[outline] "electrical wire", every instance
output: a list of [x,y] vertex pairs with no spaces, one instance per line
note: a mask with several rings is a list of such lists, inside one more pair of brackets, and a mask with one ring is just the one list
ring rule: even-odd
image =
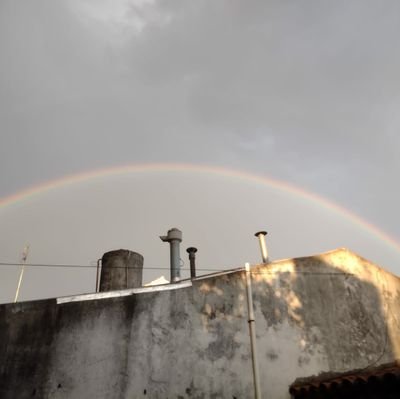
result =
[[[58,264],[36,263],[25,263],[27,264],[8,262],[0,262],[0,266],[19,267],[25,266],[28,267],[61,268],[81,268],[94,269],[98,267],[95,265],[67,264]],[[337,275],[348,276],[353,275],[352,273],[338,272],[318,272],[296,271],[284,271],[254,270],[250,273],[254,275],[257,274],[292,274],[315,275]],[[221,272],[228,271],[232,271],[237,270],[231,267],[227,269],[205,268],[196,268],[196,271]],[[143,270],[163,270],[168,271],[171,269],[167,267],[144,266]],[[116,266],[115,269],[120,268],[125,269],[125,266]],[[238,267],[237,271],[239,271],[244,267]]]
[[[38,267],[61,268],[86,268],[93,269],[98,267],[95,265],[68,264],[55,264],[35,263],[26,263],[25,266],[30,267]],[[0,266],[4,266],[19,267],[23,265],[22,263],[0,262]],[[169,268],[165,267],[144,266],[144,269],[161,270],[170,270]],[[209,269],[205,268],[205,269],[198,268],[197,270],[210,271],[221,271],[221,269]],[[123,266],[113,266],[113,269],[121,268],[124,269],[127,267]]]

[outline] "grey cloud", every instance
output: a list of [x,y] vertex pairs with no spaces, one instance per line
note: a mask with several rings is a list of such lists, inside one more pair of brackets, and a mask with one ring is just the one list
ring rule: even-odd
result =
[[392,185],[398,175],[399,120],[395,117],[399,95],[399,6],[397,2],[253,1],[247,2],[215,1],[161,1],[141,6],[133,2],[126,12],[125,19],[142,18],[146,23],[140,33],[126,24],[118,35],[103,22],[89,16],[81,17],[78,2],[39,1],[34,3],[2,2],[0,44],[2,55],[0,66],[2,137],[0,168],[9,171],[8,182],[1,187],[6,192],[30,183],[90,168],[132,162],[177,161],[217,164],[263,173],[292,182],[340,202],[398,234],[392,215],[395,207],[376,207],[388,198],[400,200],[399,190]]

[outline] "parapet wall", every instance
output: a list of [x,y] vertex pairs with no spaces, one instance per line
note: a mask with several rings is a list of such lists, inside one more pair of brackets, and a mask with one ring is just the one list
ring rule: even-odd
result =
[[[151,288],[85,296],[0,305],[0,397],[5,399],[44,398],[60,399],[65,398],[127,399],[140,398],[253,398],[251,355],[247,321],[247,310],[244,271],[234,271],[182,283],[161,288]],[[400,356],[399,340],[400,332],[400,283],[398,278],[346,250],[338,250],[324,255],[282,261],[252,268],[252,274],[258,353],[263,394],[270,399],[289,399],[289,385],[296,379],[329,371],[345,371],[389,362]]]

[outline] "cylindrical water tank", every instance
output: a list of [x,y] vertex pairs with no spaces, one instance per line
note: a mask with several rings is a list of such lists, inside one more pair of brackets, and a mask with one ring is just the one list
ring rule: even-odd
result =
[[130,250],[120,249],[121,250],[116,250],[105,253],[102,258],[102,262],[99,291],[102,292],[106,291],[119,290],[130,288],[137,288],[142,286],[143,256]]

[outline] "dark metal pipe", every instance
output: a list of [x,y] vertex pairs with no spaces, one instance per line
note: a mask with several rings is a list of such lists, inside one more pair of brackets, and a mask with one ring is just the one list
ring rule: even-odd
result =
[[190,267],[190,271],[191,277],[192,279],[196,277],[196,270],[195,263],[197,248],[193,247],[190,247],[186,250],[189,255]]

